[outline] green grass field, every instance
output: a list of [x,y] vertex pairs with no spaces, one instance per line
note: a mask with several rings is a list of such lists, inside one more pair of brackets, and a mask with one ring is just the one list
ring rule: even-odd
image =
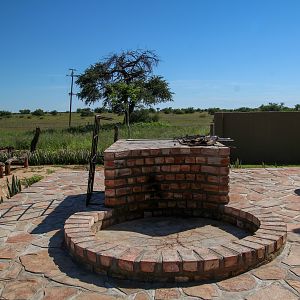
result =
[[[92,125],[95,117],[80,117],[79,113],[72,113],[72,131],[68,130],[68,113],[60,113],[54,116],[48,114],[42,117],[16,114],[9,118],[2,117],[0,120],[0,147],[11,146],[19,150],[29,150],[31,141],[33,137],[35,128],[40,126],[41,130],[40,139],[37,148],[39,151],[40,155],[47,156],[39,162],[46,163],[60,163],[64,161],[63,156],[65,156],[65,163],[72,163],[76,162],[81,163],[85,161],[91,146]],[[205,113],[196,112],[189,114],[169,114],[159,113],[159,122],[153,123],[140,123],[131,125],[131,138],[172,138],[180,136],[196,134],[208,134],[209,130],[209,125],[212,121],[212,116]],[[107,124],[121,123],[124,117],[113,114],[105,114],[103,116],[112,117],[114,121],[103,121],[103,128],[101,129],[98,148],[100,153],[112,144],[114,134],[113,127]],[[120,125],[120,138],[128,138],[127,127]],[[75,152],[81,159],[75,160],[70,158]],[[57,159],[52,158],[53,154]],[[40,164],[37,160],[35,164]]]

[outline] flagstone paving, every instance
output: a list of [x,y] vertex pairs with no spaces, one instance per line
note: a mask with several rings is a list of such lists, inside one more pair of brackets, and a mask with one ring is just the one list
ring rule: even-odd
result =
[[[133,299],[137,300],[158,299],[245,299],[253,300],[264,299],[300,299],[300,168],[277,168],[275,169],[252,169],[232,170],[230,176],[230,199],[231,203],[237,202],[254,205],[264,211],[271,211],[284,219],[288,226],[288,241],[282,253],[274,260],[268,264],[232,278],[220,281],[187,284],[147,283],[132,282],[109,278],[92,273],[83,269],[73,262],[63,247],[63,234],[62,230],[65,220],[75,212],[86,210],[85,205],[85,196],[87,181],[87,172],[81,171],[66,171],[52,174],[42,181],[37,183],[0,205],[0,299],[100,299],[104,300],[115,299]],[[103,172],[97,172],[95,190],[104,190],[104,177]],[[94,204],[89,210],[98,209]],[[103,195],[99,194],[98,199]]]

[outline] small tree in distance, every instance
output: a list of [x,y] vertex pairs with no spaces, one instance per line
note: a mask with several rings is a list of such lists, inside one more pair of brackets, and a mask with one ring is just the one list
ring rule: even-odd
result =
[[76,84],[80,87],[80,92],[76,95],[87,104],[91,104],[99,100],[103,101],[103,106],[108,107],[117,113],[124,113],[125,117],[124,122],[128,123],[131,115],[137,105],[143,104],[149,106],[162,102],[172,101],[172,93],[167,82],[160,76],[156,76],[152,75],[153,69],[160,62],[157,56],[153,51],[145,50],[136,50],[132,51],[124,51],[119,54],[113,54],[86,69],[84,73],[78,77]]

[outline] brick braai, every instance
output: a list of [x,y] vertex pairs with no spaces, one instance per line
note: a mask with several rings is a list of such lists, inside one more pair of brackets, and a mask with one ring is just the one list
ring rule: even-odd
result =
[[148,210],[166,208],[204,208],[213,207],[219,204],[227,204],[229,200],[228,196],[229,170],[229,148],[219,144],[212,146],[199,146],[189,147],[172,140],[120,140],[104,151],[105,181],[105,205],[109,207],[126,206],[130,211],[139,210]]
[[[229,182],[229,148],[219,144],[212,146],[185,146],[171,140],[119,140],[104,152],[105,168],[105,203],[98,204],[97,211],[91,211],[89,207],[85,212],[76,213],[68,218],[64,227],[65,243],[69,252],[76,260],[87,268],[101,274],[123,278],[146,281],[194,281],[225,278],[242,273],[254,267],[271,260],[282,251],[285,243],[287,230],[286,225],[280,217],[248,203],[234,203],[229,206],[228,186]],[[169,249],[149,249],[143,245],[99,240],[96,233],[113,225],[130,220],[160,216],[165,217],[178,215],[184,217],[200,217],[209,218],[232,224],[250,233],[245,238],[224,242],[215,246],[196,243],[186,245],[176,244]]]

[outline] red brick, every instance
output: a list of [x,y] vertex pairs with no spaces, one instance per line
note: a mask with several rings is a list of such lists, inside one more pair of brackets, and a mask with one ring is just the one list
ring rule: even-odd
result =
[[229,173],[229,167],[220,167],[219,169],[220,173],[219,171],[220,175],[228,175]]
[[136,150],[138,149],[134,150],[131,150],[131,156],[134,157],[139,157],[141,154],[141,150]]
[[190,172],[190,165],[181,165],[180,167],[180,171],[183,172]]
[[169,155],[171,152],[170,148],[164,148],[166,149],[161,149],[161,153],[164,155]]
[[195,180],[195,176],[197,175],[193,174],[186,174],[185,177],[186,175],[186,180],[189,180],[194,181]]
[[150,150],[145,150],[147,149],[143,150],[145,149],[141,150],[141,156],[150,156],[150,152],[151,154]]
[[154,158],[145,158],[145,164],[148,165],[153,165],[155,162]]
[[220,177],[218,176],[208,175],[207,177],[207,181],[210,183],[219,183],[220,179]]
[[131,167],[135,166],[135,159],[127,159],[127,167]]
[[115,152],[115,158],[119,158],[130,157],[131,155],[131,154],[130,150],[125,150],[127,151],[119,151]]
[[199,164],[205,164],[207,160],[207,158],[202,156],[198,156],[197,158],[196,156],[196,163]]
[[219,186],[217,185],[211,185],[205,184],[201,184],[201,188],[205,191],[218,192],[219,190]]
[[250,248],[242,246],[242,245],[235,244],[231,242],[229,242],[222,246],[239,253],[244,263],[246,263],[246,265],[250,265],[253,261],[255,261],[256,252],[255,249]]
[[165,166],[161,166],[161,171],[164,172],[170,172],[171,168],[171,166],[169,165],[163,165]]
[[207,157],[207,162],[208,164],[217,165],[227,166],[230,163],[229,158],[219,157]]
[[203,147],[201,150],[201,154],[203,155],[214,156],[218,156],[219,150],[219,148],[215,147]]
[[110,267],[112,264],[113,259],[116,260],[126,251],[127,251],[128,248],[118,246],[111,249],[106,250],[102,251],[99,253],[98,254],[100,261],[101,265],[105,266],[106,267]]
[[118,260],[118,265],[120,269],[130,272],[133,272],[134,268],[134,263],[135,261],[141,253],[142,251],[135,248],[129,248]]
[[131,175],[131,169],[127,168],[123,168],[125,169],[116,169],[115,171],[115,175],[118,176],[126,176]]
[[190,167],[190,171],[193,172],[200,172],[201,170],[201,166],[199,165],[191,165]]
[[256,251],[257,255],[258,258],[261,259],[264,257],[265,253],[265,247],[262,245],[255,243],[247,241],[243,239],[241,240],[235,241],[233,242],[239,245],[245,246],[249,248],[254,249]]
[[150,273],[154,273],[156,265],[160,262],[161,256],[161,252],[159,251],[146,251],[141,258],[139,264],[140,268],[142,272]]
[[181,249],[179,250],[179,254],[182,260],[182,265],[183,271],[192,272],[196,272],[198,269],[198,259],[193,250]]
[[104,174],[105,172],[105,178],[110,179],[110,178],[114,178],[115,174],[115,170],[109,170],[105,169]]
[[148,174],[152,172],[152,167],[148,166],[146,167],[142,167],[142,173],[144,174]]
[[145,163],[143,158],[140,158],[135,160],[135,165],[138,166],[143,166]]
[[185,180],[185,174],[176,174],[175,176],[176,180]]
[[150,149],[150,155],[157,156],[159,155],[161,151],[159,150],[161,149]]
[[185,163],[191,164],[195,164],[196,160],[196,158],[194,157],[185,157]]
[[115,166],[114,160],[104,160],[104,167],[107,168],[114,168]]
[[175,160],[174,157],[165,157],[165,163],[170,164],[174,163]]
[[142,172],[141,168],[131,168],[131,171],[132,175],[140,175]]
[[219,172],[220,168],[218,167],[204,165],[201,167],[201,171],[205,173],[215,174],[219,174]]
[[180,259],[176,250],[165,250],[163,251],[162,252],[163,271],[163,272],[170,273],[170,272],[173,273],[179,272]]
[[187,208],[196,208],[197,206],[197,202],[196,202],[193,200],[187,200]]
[[142,191],[142,187],[140,186],[134,186],[133,188],[133,192],[136,193],[138,193]]
[[220,264],[220,257],[219,257],[211,251],[208,249],[202,248],[198,248],[193,250],[201,257],[203,265],[203,268],[204,272],[214,270],[219,268]]
[[136,182],[136,178],[127,178],[127,183],[131,185],[131,184],[135,184]]
[[169,181],[170,180],[175,180],[175,174],[166,174],[165,177],[165,179]]
[[174,163],[176,164],[180,164],[184,163],[185,159],[184,157],[180,156],[176,156],[174,159]]
[[229,156],[230,154],[230,148],[228,147],[223,147],[219,148],[219,155],[222,156]]
[[124,187],[122,188],[117,188],[116,191],[116,196],[121,196],[129,194],[133,191],[132,190],[130,187]]
[[170,167],[170,171],[173,172],[180,172],[180,165],[171,165]]
[[235,266],[238,262],[238,253],[237,253],[232,250],[227,249],[221,246],[217,246],[215,247],[211,247],[212,250],[223,257],[224,265],[225,268]]
[[116,157],[115,156],[114,152],[108,152],[104,151],[104,160],[112,160]]
[[202,182],[206,181],[205,180],[205,175],[201,174],[196,174],[196,180]]
[[136,178],[137,183],[142,183],[147,182],[148,177],[144,176],[140,176]]
[[156,157],[155,159],[155,163],[158,164],[163,164],[165,160],[164,161],[164,157]]
[[146,200],[145,199],[145,195],[143,194],[138,194],[136,195],[135,196],[135,200],[138,201],[138,202]]
[[105,196],[108,197],[114,197],[116,193],[115,189],[110,189],[106,188],[105,191]]
[[251,236],[243,239],[243,240],[256,243],[262,245],[266,247],[267,251],[268,255],[269,254],[273,253],[276,249],[276,245],[275,241],[268,240],[261,238],[260,238],[257,236]]

